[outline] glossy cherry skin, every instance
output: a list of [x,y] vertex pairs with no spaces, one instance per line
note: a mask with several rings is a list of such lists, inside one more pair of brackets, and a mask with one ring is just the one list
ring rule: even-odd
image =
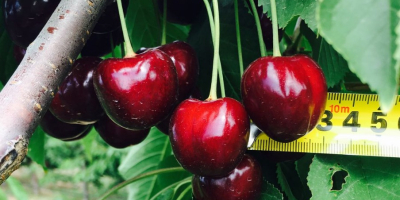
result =
[[310,58],[304,55],[286,57],[263,57],[256,60],[250,64],[243,75],[241,83],[241,92],[244,105],[250,117],[257,126],[270,137],[275,140],[283,142],[289,142],[298,139],[306,134],[315,127],[325,108],[327,93],[327,85],[322,71],[318,65]]
[[4,12],[5,26],[7,31],[12,39],[14,43],[26,49],[30,43],[36,38],[50,17],[53,12],[60,2],[60,0],[37,0],[33,1],[21,0],[4,0]]
[[88,135],[92,129],[93,125],[89,125],[89,128],[81,134],[78,136],[74,138],[66,139],[62,140],[66,142],[75,141],[82,139]]
[[141,142],[146,138],[149,133],[150,129],[138,130],[137,131],[133,130],[129,130],[121,127],[116,124],[106,115],[104,115],[99,121],[94,124],[96,130],[104,141],[111,146],[115,148],[125,148],[129,146],[137,144]]
[[100,63],[99,67],[94,74],[94,84],[96,89],[96,93],[99,98],[101,104],[107,114],[114,122],[123,127],[132,130],[137,130],[148,129],[167,117],[174,107],[177,101],[178,93],[178,81],[176,71],[172,61],[164,52],[156,49],[152,49],[141,54],[137,54],[136,57],[119,59],[115,58],[107,59]]
[[192,181],[193,195],[196,200],[258,200],[261,195],[263,181],[262,178],[262,172],[260,164],[252,157],[246,154],[236,168],[225,177],[215,178],[205,177],[197,175],[194,175]]
[[[169,135],[169,129],[170,121],[172,116],[172,112],[167,118],[163,120],[158,124],[156,125],[157,129],[158,129],[163,133],[167,135]],[[195,87],[188,99],[192,98],[201,100],[202,98],[201,93],[199,89],[200,88]]]
[[82,57],[74,62],[72,71],[64,80],[59,87],[58,91],[53,99],[49,108],[53,115],[57,117],[60,120],[66,123],[87,125],[95,123],[104,113],[104,112],[96,95],[93,84],[93,73],[103,59],[96,57]]
[[43,117],[40,123],[41,126],[44,132],[53,137],[62,140],[67,141],[74,140],[82,137],[80,136],[88,133],[86,131],[90,130],[91,126],[92,125],[85,125],[71,124],[65,123],[59,120],[48,111],[47,111]]
[[172,60],[175,66],[178,77],[179,88],[179,92],[178,101],[182,101],[187,98],[188,98],[192,91],[195,86],[198,76],[199,66],[197,57],[195,52],[193,48],[188,44],[184,42],[180,41],[176,41],[159,47],[157,48],[166,53]]
[[18,65],[21,62],[24,57],[26,53],[26,49],[23,48],[18,46],[19,45],[14,45],[13,52],[14,57]]
[[[176,24],[186,25],[190,24],[194,22],[204,6],[204,5],[203,1],[199,0],[167,0],[167,20],[172,23],[178,23]],[[157,2],[160,13],[163,13],[164,4],[164,0],[157,0]]]
[[226,175],[235,168],[243,157],[247,147],[250,126],[247,114],[243,106],[238,101],[227,97],[209,101],[202,101],[195,99],[189,99],[182,102],[175,110],[170,122],[170,140],[174,154],[183,168],[192,173],[202,176],[218,177]]

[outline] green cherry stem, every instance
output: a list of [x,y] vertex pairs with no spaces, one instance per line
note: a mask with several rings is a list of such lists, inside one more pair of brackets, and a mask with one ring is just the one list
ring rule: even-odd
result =
[[129,37],[126,25],[124,12],[123,11],[121,0],[117,0],[118,9],[119,13],[119,15],[121,23],[122,31],[123,31],[123,35],[125,43],[126,51],[125,57],[134,57],[136,54],[133,50]]
[[192,185],[190,184],[186,187],[188,188],[185,188],[182,192],[176,199],[177,200],[183,200],[186,194],[192,189]]
[[277,18],[276,1],[274,0],[270,0],[271,6],[271,14],[273,30],[273,55],[274,57],[281,56],[280,50],[279,48],[279,44],[278,27]]
[[218,0],[213,0],[214,20],[215,29],[214,36],[214,51],[213,66],[212,79],[210,93],[208,100],[216,100],[217,98],[217,81],[219,58],[220,37],[220,24],[219,13]]
[[260,50],[261,54],[262,57],[267,56],[267,54],[266,47],[264,42],[263,37],[261,26],[260,19],[258,13],[258,12],[255,5],[254,0],[249,0],[251,9],[252,9],[253,15],[255,19],[256,25],[259,41]]
[[236,32],[237,42],[238,51],[238,55],[240,70],[240,76],[244,75],[243,74],[244,67],[243,66],[243,59],[242,54],[241,39],[240,28],[239,17],[238,4],[238,0],[234,0],[235,19]]
[[164,173],[181,172],[186,171],[181,167],[171,167],[173,168],[168,168],[160,169],[144,173],[127,180],[126,180],[115,186],[106,192],[103,196],[98,199],[102,200],[105,199],[115,192],[129,184],[138,180],[155,175],[163,174]]
[[162,28],[162,32],[161,45],[167,44],[166,43],[166,38],[167,16],[167,0],[163,0],[163,11]]

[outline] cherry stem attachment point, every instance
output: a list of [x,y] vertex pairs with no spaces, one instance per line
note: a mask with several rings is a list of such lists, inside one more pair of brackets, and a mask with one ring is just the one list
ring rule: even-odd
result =
[[118,9],[119,13],[120,20],[121,22],[121,26],[123,33],[124,40],[125,42],[126,52],[125,57],[135,57],[136,55],[136,54],[133,50],[129,37],[129,35],[127,29],[125,20],[125,16],[124,14],[122,5],[121,0],[117,0]]
[[254,0],[249,0],[251,9],[252,9],[253,15],[255,19],[257,31],[259,40],[260,52],[262,57],[267,56],[267,53],[265,44],[263,39],[263,35],[261,27],[260,18],[258,14],[258,12],[254,2]]
[[277,16],[276,1],[274,0],[270,0],[271,6],[271,15],[273,30],[273,55],[274,57],[281,56],[280,50],[279,47],[279,40],[278,29]]
[[167,0],[163,0],[163,11],[162,28],[162,32],[161,45],[167,44],[166,43],[166,38],[167,16]]

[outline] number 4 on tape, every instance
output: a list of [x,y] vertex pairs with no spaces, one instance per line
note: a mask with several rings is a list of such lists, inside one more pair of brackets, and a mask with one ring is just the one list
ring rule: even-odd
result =
[[270,138],[264,133],[258,134],[255,127],[252,127],[252,136],[249,143],[249,150],[273,151],[298,152],[336,154],[394,157],[400,157],[400,99],[398,95],[394,108],[387,114],[382,113],[379,107],[378,96],[373,94],[334,93],[328,93],[326,109],[318,125],[310,132],[304,136],[292,142],[286,143],[278,142]]

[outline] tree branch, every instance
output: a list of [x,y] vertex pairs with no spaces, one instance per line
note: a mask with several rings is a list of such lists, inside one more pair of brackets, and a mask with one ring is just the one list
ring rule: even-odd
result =
[[57,8],[37,38],[28,48],[25,57],[19,66],[3,89],[0,94],[0,184],[4,182],[12,172],[16,170],[20,165],[28,150],[28,145],[30,137],[40,121],[41,118],[47,110],[56,90],[58,86],[66,76],[70,70],[71,66],[83,47],[98,19],[105,8],[107,0],[62,0]]

